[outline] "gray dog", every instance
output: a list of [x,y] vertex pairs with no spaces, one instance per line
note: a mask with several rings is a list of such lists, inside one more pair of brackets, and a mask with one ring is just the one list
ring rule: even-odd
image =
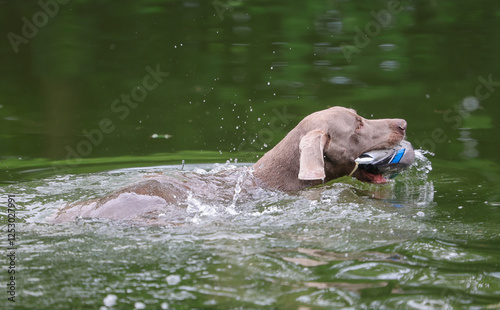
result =
[[394,147],[404,139],[407,125],[406,121],[401,119],[390,119],[368,120],[358,115],[354,110],[341,107],[333,107],[328,109],[316,112],[306,117],[280,142],[251,167],[222,171],[216,174],[176,173],[147,176],[143,179],[99,199],[69,204],[62,208],[50,219],[54,222],[72,221],[79,217],[105,218],[119,220],[127,220],[154,219],[160,214],[169,216],[169,210],[184,205],[187,199],[194,197],[206,202],[227,203],[235,200],[235,188],[239,189],[239,198],[252,198],[260,191],[251,189],[267,189],[287,191],[295,191],[320,184],[343,176],[350,175],[364,182],[384,183],[386,179],[379,175],[357,168],[356,159],[366,152]]

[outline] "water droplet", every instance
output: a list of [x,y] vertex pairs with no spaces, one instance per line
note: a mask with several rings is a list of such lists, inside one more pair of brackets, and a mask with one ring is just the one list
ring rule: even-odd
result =
[[466,111],[471,112],[477,110],[479,107],[479,100],[475,97],[467,97],[463,99],[462,104],[463,107]]
[[181,277],[178,275],[170,275],[166,277],[167,284],[170,285],[176,285],[180,283],[181,281]]
[[112,307],[116,305],[116,300],[117,302],[118,298],[117,296],[113,294],[108,294],[103,300],[103,304],[107,307]]

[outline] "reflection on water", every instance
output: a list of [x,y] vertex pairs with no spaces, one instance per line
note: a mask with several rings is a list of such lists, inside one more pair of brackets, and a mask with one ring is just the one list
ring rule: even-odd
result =
[[[19,294],[23,299],[23,305],[35,305],[40,308],[95,307],[175,308],[282,307],[370,308],[447,307],[466,305],[494,304],[500,285],[500,278],[495,270],[500,254],[491,245],[476,243],[471,245],[453,241],[474,233],[476,228],[463,223],[448,223],[435,215],[433,196],[434,187],[427,174],[431,167],[429,161],[418,150],[416,163],[387,186],[370,185],[344,178],[321,187],[290,194],[267,190],[256,200],[237,200],[240,189],[235,185],[234,198],[225,204],[189,197],[182,225],[152,226],[133,225],[107,220],[81,218],[72,223],[48,224],[44,220],[64,203],[102,196],[119,187],[150,173],[169,173],[181,167],[173,166],[125,169],[90,174],[64,175],[14,185],[1,189],[17,193],[26,207],[17,215],[22,222],[19,254],[23,272],[19,277]],[[222,165],[188,165],[183,168],[201,176],[223,171],[238,171],[233,163]]]

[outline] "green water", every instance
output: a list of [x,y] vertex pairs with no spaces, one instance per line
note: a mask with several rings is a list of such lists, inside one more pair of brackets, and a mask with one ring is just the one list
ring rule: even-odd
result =
[[[0,3],[0,209],[2,258],[0,308],[33,309],[168,309],[500,309],[500,166],[498,162],[500,101],[500,4],[496,1],[254,1],[108,1],[104,3],[80,0],[39,2],[7,1]],[[48,224],[45,218],[66,202],[100,197],[149,173],[184,169],[201,174],[234,169],[234,165],[249,165],[274,145],[307,114],[334,105],[351,107],[367,118],[405,118],[408,123],[407,139],[418,149],[418,163],[387,186],[371,186],[345,178],[321,188],[290,194],[267,191],[256,201],[238,201],[233,205],[219,205],[196,199],[188,200],[183,226],[145,227],[98,220],[82,220],[65,224]],[[16,239],[9,245],[9,195],[14,195]],[[8,300],[11,280],[15,282],[15,303]]]

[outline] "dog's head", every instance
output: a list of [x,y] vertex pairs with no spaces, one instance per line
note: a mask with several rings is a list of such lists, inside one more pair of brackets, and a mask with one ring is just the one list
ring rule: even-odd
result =
[[[400,142],[405,136],[407,124],[404,119],[383,119],[369,120],[358,115],[354,110],[341,107],[335,107],[314,113],[302,120],[297,126],[300,136],[299,148],[300,152],[300,166],[298,180],[331,180],[344,175],[348,175],[355,169],[355,159],[365,152],[392,147]],[[387,180],[381,176],[370,173],[358,168],[352,175],[358,179],[366,182],[383,183]]]

